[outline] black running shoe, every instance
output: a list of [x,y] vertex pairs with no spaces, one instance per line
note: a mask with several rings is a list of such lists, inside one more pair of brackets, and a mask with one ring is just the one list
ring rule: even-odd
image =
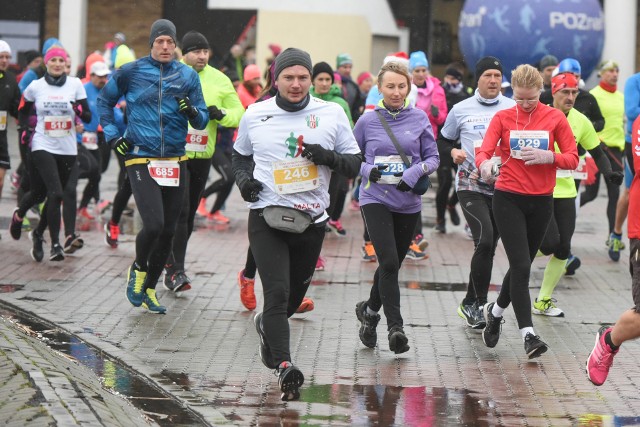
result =
[[493,348],[497,345],[500,336],[502,323],[504,322],[503,317],[494,317],[492,313],[492,309],[495,303],[484,304],[483,311],[486,324],[482,334],[483,341],[487,347]]
[[43,246],[45,241],[43,237],[35,230],[34,230],[29,233],[29,237],[32,242],[33,246],[30,252],[32,259],[37,262],[42,262],[44,255],[44,251]]
[[390,350],[396,354],[400,354],[406,352],[411,348],[408,345],[408,339],[405,334],[403,328],[398,326],[393,326],[389,331],[388,337]]
[[18,219],[17,213],[18,209],[19,208],[15,208],[13,212],[13,213],[10,225],[10,233],[13,239],[15,240],[19,240],[21,236],[22,229],[23,219]]
[[81,249],[84,245],[84,241],[78,234],[74,233],[66,237],[64,247],[64,253],[71,254],[75,252],[76,250]]
[[465,320],[468,327],[473,327],[475,320],[475,304],[464,305],[464,303],[460,303],[457,309],[457,313],[461,318]]
[[271,355],[270,348],[267,342],[262,326],[262,322],[263,312],[258,312],[254,317],[254,322],[256,330],[260,339],[259,352],[260,357],[262,362],[267,368],[272,369],[277,369],[277,364],[273,360]]
[[460,224],[460,218],[455,206],[449,205],[447,206],[447,210],[449,213],[452,224],[456,226]]
[[380,314],[371,315],[367,313],[366,301],[362,301],[356,304],[356,314],[361,325],[359,331],[359,336],[361,341],[366,347],[373,348],[376,346],[377,340],[377,334],[376,329],[377,325],[380,320]]
[[171,273],[169,271],[165,272],[163,283],[165,288],[177,294],[191,289],[191,281],[184,271],[181,270]]
[[301,371],[290,362],[282,362],[277,369],[278,379],[279,386],[282,392],[281,399],[283,401],[297,400],[300,397],[299,388],[304,382],[304,376]]
[[471,328],[475,330],[480,331],[485,328],[486,324],[483,313],[483,306],[479,305],[479,303],[475,301],[473,309],[473,318]]
[[581,266],[581,260],[577,257],[573,255],[570,255],[567,261],[566,266],[566,270],[565,275],[570,276],[575,275],[576,270]]
[[547,344],[542,341],[539,336],[527,333],[525,337],[524,344],[525,351],[529,359],[533,359],[538,357],[545,353],[548,348]]
[[52,246],[50,253],[50,257],[49,260],[52,261],[63,261],[65,257],[64,256],[64,252],[62,246],[58,243],[57,243]]

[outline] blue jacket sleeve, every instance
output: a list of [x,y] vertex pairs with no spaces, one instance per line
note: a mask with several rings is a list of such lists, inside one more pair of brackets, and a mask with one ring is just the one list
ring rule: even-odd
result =
[[204,98],[199,78],[197,77],[191,81],[193,81],[188,97],[192,100],[192,104],[198,109],[198,115],[194,118],[189,120],[192,127],[196,129],[201,130],[205,129],[209,121],[209,115],[206,104]]
[[633,123],[640,113],[640,77],[632,77],[626,82],[624,96],[625,112],[627,119],[626,132],[625,136],[627,142],[631,142],[631,132]]
[[97,102],[98,111],[100,116],[100,123],[103,129],[105,140],[108,142],[121,136],[116,120],[113,109],[117,102],[123,94],[118,83],[122,77],[121,73],[117,71],[100,92]]
[[23,93],[32,81],[37,80],[37,74],[31,69],[29,69],[24,75],[18,84],[21,93]]

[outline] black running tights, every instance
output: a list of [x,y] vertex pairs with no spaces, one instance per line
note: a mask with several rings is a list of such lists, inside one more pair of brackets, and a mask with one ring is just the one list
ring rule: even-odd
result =
[[554,203],[553,214],[546,233],[540,248],[540,251],[545,255],[549,255],[553,254],[557,259],[564,260],[568,259],[571,252],[571,240],[574,233],[576,222],[576,213],[575,198],[555,198]]
[[378,267],[374,275],[374,280],[367,306],[377,312],[382,307],[387,320],[389,330],[395,326],[403,327],[403,321],[400,308],[400,293],[398,279],[399,271],[413,237],[415,227],[420,218],[420,212],[407,214],[392,212],[385,206],[381,204],[368,204],[361,207],[363,217],[378,259]]
[[172,241],[182,206],[185,188],[185,163],[180,162],[180,185],[175,187],[160,186],[151,177],[146,164],[134,164],[127,167],[127,172],[138,211],[141,217],[143,226],[136,238],[136,262],[147,275],[145,287],[154,289],[161,274],[168,256],[171,250]]
[[499,236],[493,213],[492,196],[473,191],[463,190],[457,192],[461,207],[465,218],[472,232],[475,248],[471,261],[468,291],[462,304],[469,305],[477,301],[479,305],[484,305],[487,301],[487,297],[492,273],[493,261]]
[[301,303],[311,282],[315,269],[316,262],[320,254],[322,243],[326,232],[324,224],[320,226],[312,225],[299,235],[274,229],[268,226],[261,214],[261,210],[250,210],[248,222],[248,234],[251,247],[262,283],[264,296],[263,327],[273,360],[278,365],[284,361],[291,361],[290,350],[290,334],[288,318],[293,315]]
[[543,196],[534,196],[517,194],[496,190],[493,197],[493,211],[496,224],[502,240],[509,263],[509,269],[503,281],[500,293],[497,300],[498,306],[505,308],[512,302],[519,328],[532,327],[531,302],[529,291],[529,283],[531,264],[541,244],[549,224],[553,210],[553,195]]

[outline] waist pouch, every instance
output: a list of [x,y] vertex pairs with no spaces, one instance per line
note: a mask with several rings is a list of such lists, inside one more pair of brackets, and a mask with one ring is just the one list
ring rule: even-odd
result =
[[309,226],[313,222],[313,218],[308,213],[292,208],[280,206],[268,206],[263,209],[262,215],[266,223],[272,228],[286,232],[300,234],[304,232]]

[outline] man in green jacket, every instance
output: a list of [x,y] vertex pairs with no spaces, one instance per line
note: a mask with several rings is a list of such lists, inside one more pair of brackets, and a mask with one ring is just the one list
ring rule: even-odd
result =
[[[617,88],[619,69],[618,64],[610,59],[601,63],[599,70],[600,81],[598,86],[589,91],[596,99],[605,121],[604,128],[598,133],[602,148],[609,158],[613,172],[623,170],[622,158],[625,145],[624,124],[624,95]],[[607,185],[608,197],[607,214],[610,235],[614,231],[616,207],[619,196],[620,185],[608,181]],[[581,195],[580,206],[584,205],[597,197],[601,173],[597,173],[595,183],[587,187]],[[608,238],[607,245],[611,250],[613,245],[617,245],[617,250],[621,249],[619,239]]]
[[210,120],[205,130],[201,131],[189,127],[186,148],[188,157],[187,168],[185,199],[173,242],[173,248],[165,267],[164,287],[176,293],[191,289],[191,281],[185,272],[185,259],[188,240],[193,230],[195,215],[202,192],[206,184],[216,143],[218,125],[230,128],[237,128],[244,113],[244,109],[230,80],[223,73],[208,65],[210,51],[208,41],[201,33],[190,31],[182,38],[183,56],[182,61],[193,68],[198,74]]

